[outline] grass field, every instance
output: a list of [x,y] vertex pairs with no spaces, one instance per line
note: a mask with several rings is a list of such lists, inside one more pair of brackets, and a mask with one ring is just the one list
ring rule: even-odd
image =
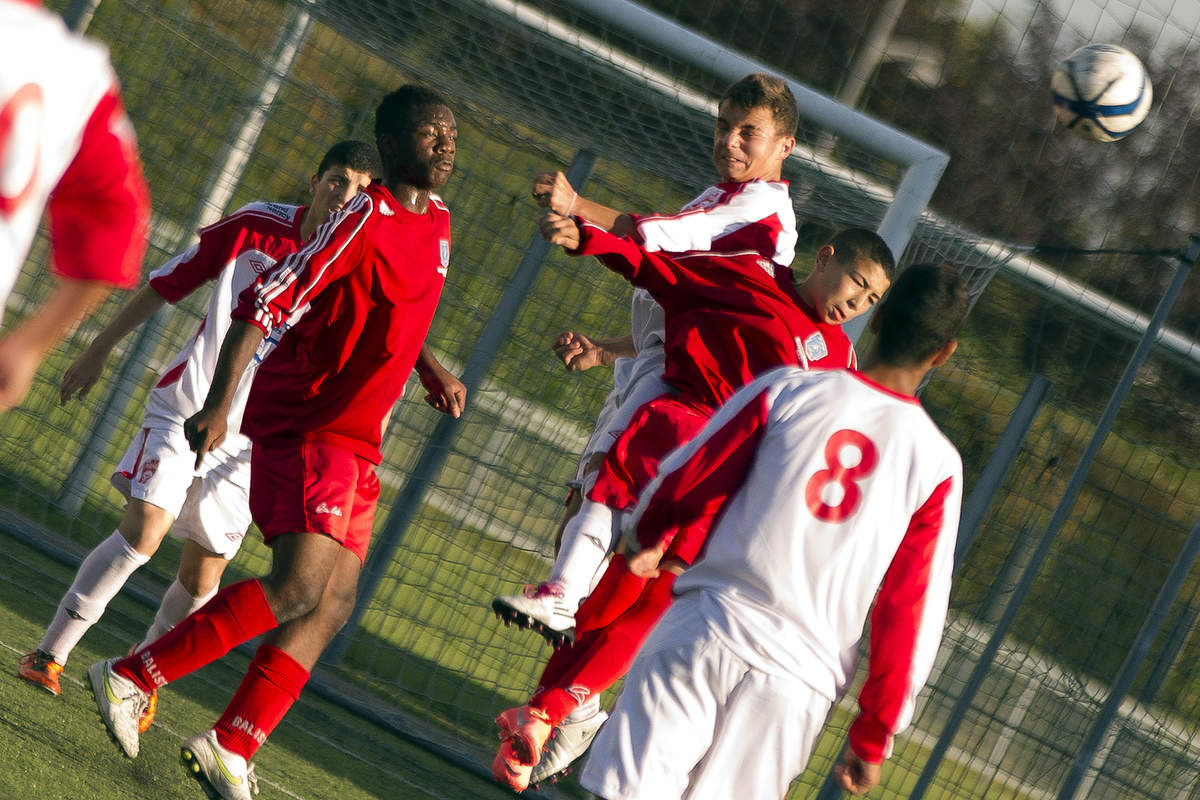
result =
[[[151,614],[144,606],[122,594],[76,649],[65,672],[63,697],[55,698],[22,682],[14,675],[18,656],[36,644],[72,574],[69,569],[7,537],[0,549],[0,651],[7,664],[0,682],[0,701],[5,709],[0,749],[6,768],[0,771],[0,798],[52,796],[90,800],[184,798],[203,796],[178,763],[180,741],[213,724],[245,667],[248,659],[235,653],[164,689],[158,721],[142,739],[142,753],[135,762],[125,759],[104,732],[83,676],[89,663],[123,651],[147,626]],[[371,798],[505,798],[513,795],[479,776],[454,767],[401,738],[307,692],[256,757],[262,800],[281,798],[364,800]]]

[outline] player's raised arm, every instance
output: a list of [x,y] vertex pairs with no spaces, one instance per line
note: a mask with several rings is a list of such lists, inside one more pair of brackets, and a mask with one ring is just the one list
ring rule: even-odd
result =
[[532,197],[538,205],[564,217],[579,216],[617,235],[626,235],[632,230],[633,222],[631,216],[612,208],[588,199],[578,194],[562,171],[539,173],[533,180]]
[[460,417],[465,408],[467,391],[465,386],[461,381],[442,366],[427,347],[423,345],[416,362],[415,369],[427,393],[423,399],[432,407],[455,418]]
[[123,338],[147,320],[165,303],[165,299],[148,284],[137,291],[118,312],[116,316],[97,335],[85,350],[71,364],[63,374],[60,389],[60,403],[65,405],[74,393],[82,400],[102,375],[112,350]]

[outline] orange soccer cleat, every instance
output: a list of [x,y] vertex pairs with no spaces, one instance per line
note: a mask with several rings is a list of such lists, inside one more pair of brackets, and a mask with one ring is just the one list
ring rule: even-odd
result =
[[138,730],[139,734],[144,733],[151,727],[156,714],[158,702],[158,694],[157,689],[150,693],[148,698],[146,707],[139,719],[138,724]]
[[61,696],[60,676],[64,666],[54,661],[53,656],[38,649],[25,655],[20,659],[18,671],[19,677],[33,684],[40,686],[53,695]]
[[492,766],[492,772],[494,777],[498,782],[508,786],[516,792],[521,792],[528,788],[533,766],[522,762],[515,753],[510,739],[505,739],[501,744]]
[[522,762],[531,766],[537,764],[542,750],[554,728],[548,717],[542,709],[527,705],[503,711],[495,720],[500,730],[501,738],[512,742],[513,752]]

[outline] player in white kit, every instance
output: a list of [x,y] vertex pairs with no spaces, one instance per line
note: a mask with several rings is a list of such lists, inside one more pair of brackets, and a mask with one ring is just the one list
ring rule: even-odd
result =
[[34,239],[45,208],[48,212],[53,266],[60,283],[50,298],[0,339],[0,412],[23,401],[43,356],[81,318],[115,287],[128,288],[136,284],[145,250],[150,200],[139,162],[133,130],[122,105],[117,81],[104,46],[69,32],[59,17],[32,1],[0,0],[0,317]]
[[[84,396],[100,377],[113,347],[166,302],[177,303],[208,281],[215,281],[208,308],[193,339],[175,356],[150,395],[142,425],[111,479],[128,501],[119,527],[86,556],[37,649],[21,659],[18,675],[56,695],[62,692],[59,677],[71,651],[136,569],[149,560],[169,531],[184,542],[179,570],[141,644],[152,642],[215,595],[223,569],[238,549],[251,519],[248,503],[251,445],[238,430],[256,365],[271,351],[284,329],[266,339],[239,384],[229,418],[229,436],[198,466],[183,432],[183,422],[201,408],[210,386],[221,342],[230,324],[230,314],[242,291],[271,271],[275,263],[292,253],[381,170],[374,147],[364,142],[344,141],[329,150],[310,179],[311,206],[256,202],[201,230],[199,242],[152,273],[148,284],[139,290],[64,374],[61,396],[63,404],[74,394]],[[153,718],[153,705],[142,724]]]
[[766,373],[736,393],[695,439],[669,456],[624,527],[632,569],[651,574],[675,531],[699,521],[712,523],[704,556],[676,580],[674,603],[641,650],[608,721],[596,739],[580,783],[605,800],[663,798],[778,800],[804,767],[832,706],[852,678],[863,625],[871,614],[870,662],[848,746],[834,772],[841,789],[860,795],[876,784],[895,735],[910,722],[916,695],[930,674],[947,611],[962,488],[961,457],[913,397],[925,373],[949,359],[968,306],[966,286],[953,267],[921,264],[903,271],[871,321],[878,335],[860,373],[782,368]]

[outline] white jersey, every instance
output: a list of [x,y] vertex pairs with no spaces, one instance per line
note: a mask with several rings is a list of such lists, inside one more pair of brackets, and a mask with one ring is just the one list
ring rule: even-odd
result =
[[8,296],[29,250],[52,190],[59,189],[50,207],[56,271],[67,276],[132,286],[136,281],[144,246],[147,196],[137,161],[134,136],[120,103],[116,80],[105,46],[70,33],[59,17],[33,3],[0,0],[0,300]]
[[940,642],[948,602],[962,488],[962,469],[959,455],[914,398],[898,395],[851,371],[805,371],[788,367],[766,373],[736,393],[694,440],[668,457],[631,516],[625,532],[645,546],[668,540],[682,525],[715,518],[703,557],[677,580],[674,593],[697,600],[720,635],[756,669],[798,677],[833,701],[853,677],[859,640],[878,588],[872,619],[870,673],[859,698],[862,713],[850,732],[858,754],[881,761],[893,735],[909,723],[916,694],[927,678]]
[[[146,418],[169,427],[181,427],[184,420],[201,410],[210,387],[221,346],[231,323],[231,313],[243,291],[273,269],[277,261],[297,251],[301,245],[300,228],[304,207],[256,201],[200,231],[200,242],[151,273],[150,285],[169,302],[177,302],[208,280],[215,281],[206,315],[193,339],[179,351],[152,392],[147,405]],[[230,411],[224,449],[237,452],[250,443],[239,431],[251,383],[257,367],[304,310],[287,322],[275,328],[262,344],[239,382]]]

